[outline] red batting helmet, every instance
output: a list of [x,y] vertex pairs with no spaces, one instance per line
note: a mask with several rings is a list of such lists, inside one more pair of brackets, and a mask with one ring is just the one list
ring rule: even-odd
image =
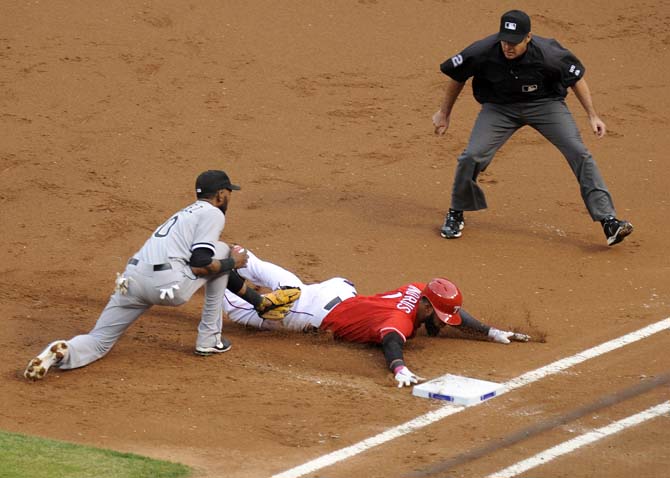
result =
[[462,303],[462,295],[457,286],[447,279],[441,278],[434,278],[427,284],[422,293],[430,302],[438,318],[443,322],[450,325],[459,325],[462,321],[459,313]]

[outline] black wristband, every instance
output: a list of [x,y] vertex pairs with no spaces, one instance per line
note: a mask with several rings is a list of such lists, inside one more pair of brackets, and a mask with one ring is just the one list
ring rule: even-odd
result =
[[228,273],[234,269],[235,265],[235,260],[232,258],[228,258],[220,260],[219,261],[220,265],[220,269],[219,273]]
[[263,302],[263,297],[255,290],[251,287],[247,286],[245,293],[240,295],[239,293],[235,294],[250,304],[254,306],[254,309],[260,313],[264,312],[261,309]]
[[405,366],[404,360],[402,359],[394,359],[389,365],[389,369],[394,372],[397,367]]

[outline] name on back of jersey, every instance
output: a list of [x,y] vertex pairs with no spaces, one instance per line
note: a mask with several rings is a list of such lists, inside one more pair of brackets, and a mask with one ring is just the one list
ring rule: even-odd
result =
[[413,285],[409,285],[402,298],[396,306],[396,308],[408,314],[411,314],[415,308],[421,296],[421,290]]

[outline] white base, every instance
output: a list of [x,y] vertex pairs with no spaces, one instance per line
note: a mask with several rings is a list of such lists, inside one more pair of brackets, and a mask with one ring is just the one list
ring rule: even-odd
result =
[[420,397],[444,400],[459,405],[468,405],[484,401],[497,395],[504,389],[503,385],[496,383],[457,375],[448,374],[439,377],[413,387],[413,395]]

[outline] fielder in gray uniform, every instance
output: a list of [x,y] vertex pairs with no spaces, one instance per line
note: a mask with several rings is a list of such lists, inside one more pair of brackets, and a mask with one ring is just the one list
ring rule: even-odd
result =
[[195,353],[205,355],[225,352],[231,348],[230,342],[221,336],[223,299],[227,286],[246,300],[249,307],[262,314],[277,305],[274,293],[262,296],[246,285],[233,269],[245,266],[248,258],[247,252],[239,247],[231,248],[219,240],[225,225],[225,215],[233,190],[240,190],[239,186],[233,184],[224,171],[210,170],[199,175],[196,181],[197,201],[174,214],[155,230],[139,251],[130,258],[123,274],[117,276],[115,290],[92,330],[87,334],[77,336],[67,341],[58,340],[48,345],[44,351],[30,361],[24,373],[25,378],[36,380],[42,378],[53,365],[66,369],[82,367],[106,355],[132,323],[154,305],[177,306],[185,304],[200,287],[205,286],[204,303],[196,341]]
[[559,149],[566,159],[579,182],[581,195],[592,220],[601,222],[609,246],[620,242],[634,230],[630,222],[617,219],[612,199],[595,162],[583,142],[574,120],[564,101],[567,94],[567,88],[571,88],[588,115],[592,130],[599,138],[606,134],[606,125],[599,117],[593,105],[589,88],[584,78],[585,68],[577,58],[555,40],[532,35],[530,18],[523,11],[513,10],[502,15],[499,32],[474,43],[442,64],[441,71],[449,77],[444,100],[439,111],[433,117],[435,133],[442,135],[447,131],[453,106],[468,79],[473,78],[472,87],[475,98],[482,106],[465,150],[458,159],[452,191],[451,206],[441,229],[442,238],[452,239],[460,237],[465,224],[463,212],[487,208],[484,193],[477,183],[477,176],[488,167],[498,149],[521,127],[529,124]]

